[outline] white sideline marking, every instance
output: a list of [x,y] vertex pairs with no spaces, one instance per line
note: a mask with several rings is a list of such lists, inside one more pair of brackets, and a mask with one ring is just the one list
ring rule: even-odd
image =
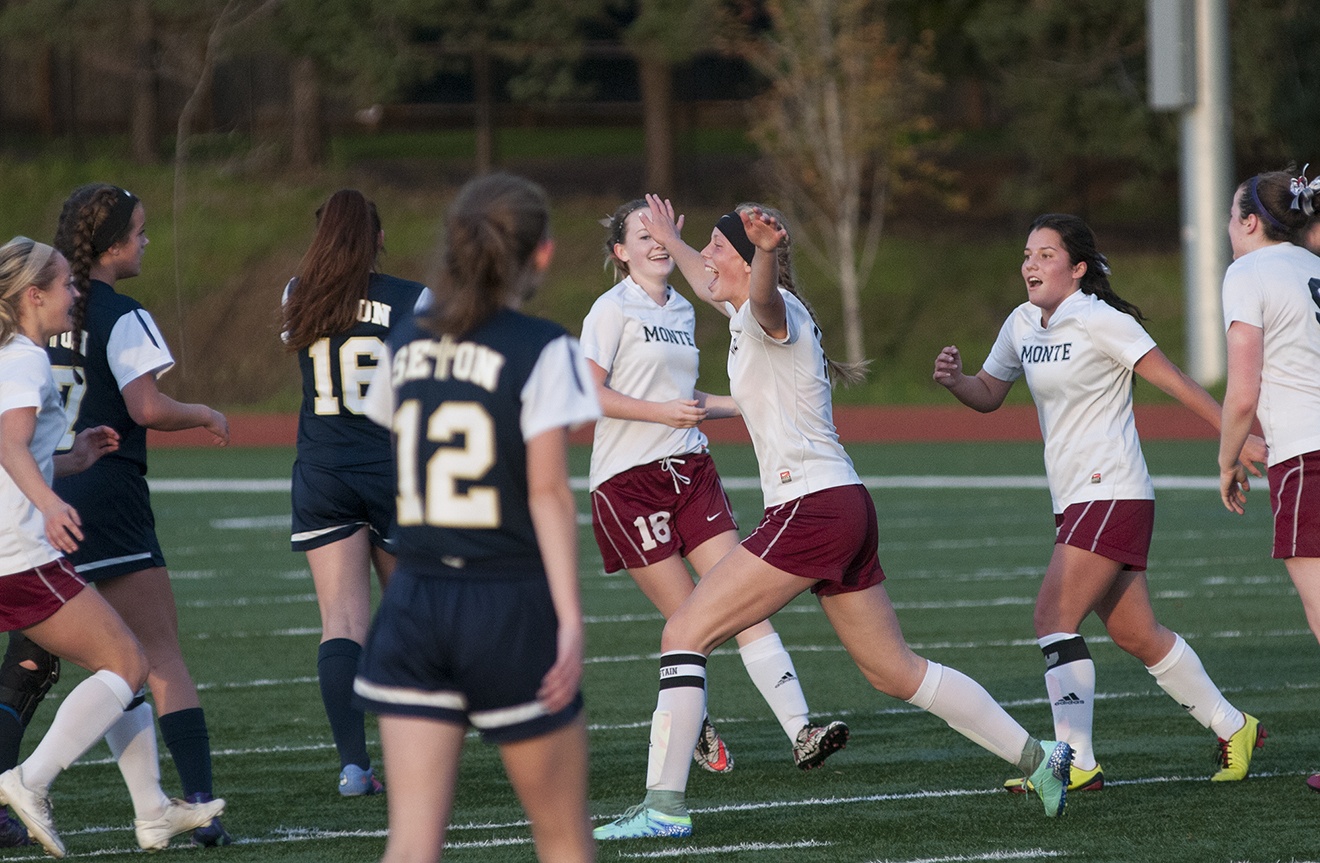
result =
[[764,842],[749,842],[730,845],[708,846],[700,846],[686,845],[680,848],[670,848],[659,851],[645,852],[621,853],[620,857],[632,859],[657,859],[721,853],[734,853],[746,851],[762,851],[830,847],[835,843],[815,840],[804,840],[795,842],[768,843]]
[[[859,477],[868,489],[918,488],[923,489],[978,489],[1043,490],[1048,488],[1044,475],[959,476],[939,475],[904,475],[882,476],[871,475]],[[152,493],[236,492],[241,493],[288,493],[291,489],[291,479],[262,479],[155,478],[147,480]],[[1183,490],[1218,490],[1218,478],[1211,476],[1192,476],[1158,475],[1151,478],[1156,489]],[[760,489],[760,478],[748,476],[724,476],[721,482],[728,491],[754,491]],[[570,487],[576,491],[588,491],[588,477],[576,476],[570,479]],[[1264,478],[1252,478],[1256,482],[1265,485]]]
[[1068,855],[1064,852],[1036,848],[1019,851],[995,851],[982,854],[945,856],[925,858],[914,858],[900,861],[887,858],[871,861],[869,863],[958,863],[978,861],[1003,861],[1063,857]]
[[241,530],[278,528],[291,529],[291,514],[217,519],[210,520],[210,528],[220,530]]

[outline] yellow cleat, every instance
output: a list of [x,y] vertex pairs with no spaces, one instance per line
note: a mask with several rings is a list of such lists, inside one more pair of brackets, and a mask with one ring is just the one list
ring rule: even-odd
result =
[[1248,774],[1251,760],[1255,749],[1262,748],[1267,735],[1266,730],[1255,717],[1244,714],[1245,721],[1243,727],[1233,734],[1228,740],[1218,739],[1216,760],[1221,769],[1211,777],[1211,781],[1236,781],[1244,779]]
[[[1072,765],[1068,792],[1100,790],[1104,784],[1104,776],[1102,768],[1098,764],[1089,770]],[[1029,780],[1019,777],[1006,780],[1003,785],[1004,789],[1011,793],[1022,794],[1034,790]]]

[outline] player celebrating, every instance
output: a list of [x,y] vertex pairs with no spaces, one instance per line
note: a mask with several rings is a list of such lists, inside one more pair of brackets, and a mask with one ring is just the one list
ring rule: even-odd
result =
[[453,802],[461,749],[469,725],[499,747],[509,779],[530,819],[539,860],[575,863],[595,860],[586,801],[587,739],[582,707],[583,622],[578,588],[576,511],[567,475],[567,430],[600,415],[596,397],[577,344],[562,327],[516,311],[540,282],[554,252],[548,231],[548,203],[540,188],[521,178],[496,173],[471,181],[458,193],[447,219],[447,242],[433,309],[394,329],[368,394],[367,415],[393,432],[397,477],[398,566],[390,581],[370,633],[355,687],[361,705],[379,714],[385,765],[391,784],[386,863],[421,863],[440,859]]
[[193,804],[168,799],[159,786],[159,765],[150,706],[135,694],[147,677],[147,658],[128,627],[96,590],[89,590],[63,555],[75,551],[83,536],[78,512],[51,489],[51,478],[84,470],[119,447],[120,435],[106,425],[81,430],[65,454],[54,454],[69,425],[43,344],[72,326],[71,312],[76,296],[65,257],[50,246],[18,236],[0,248],[0,468],[0,506],[11,516],[0,530],[0,630],[24,632],[39,647],[66,658],[94,672],[65,696],[47,732],[26,761],[0,773],[0,803],[9,803],[32,835],[52,857],[64,857],[65,848],[54,827],[48,792],[54,779],[104,736],[130,789],[136,816],[135,831],[140,846],[150,851],[166,848],[172,836],[204,826],[223,811],[224,800]]
[[[582,327],[582,347],[595,381],[604,416],[596,423],[589,479],[593,525],[606,573],[624,568],[666,619],[692,593],[693,585],[684,557],[701,576],[738,543],[737,526],[699,425],[704,419],[736,416],[738,408],[731,398],[695,391],[699,352],[694,341],[695,315],[692,305],[667,283],[675,263],[665,248],[653,239],[643,220],[650,218],[645,199],[622,204],[609,221],[606,252],[621,281],[596,300]],[[792,660],[770,622],[762,621],[735,636],[744,665],[789,739],[795,763],[802,769],[815,768],[847,742],[849,729],[841,720],[819,725],[809,722],[809,711]],[[706,718],[693,757],[702,768],[719,773],[733,769],[733,758]]]
[[[1269,492],[1274,519],[1273,558],[1282,559],[1301,600],[1311,629],[1320,640],[1320,381],[1320,259],[1295,243],[1306,234],[1320,182],[1275,171],[1256,175],[1235,190],[1228,229],[1234,259],[1223,281],[1223,303],[1227,337],[1228,370],[1219,455],[1221,497],[1226,508],[1242,514],[1248,485],[1242,462],[1257,453],[1245,446],[1253,419],[1259,417],[1268,445]],[[1320,792],[1320,773],[1308,777],[1307,786]]]
[[[643,802],[594,832],[600,839],[687,836],[693,831],[684,796],[690,762],[686,755],[697,738],[705,708],[705,660],[713,649],[737,633],[766,618],[808,589],[813,591],[848,653],[874,688],[936,714],[956,730],[1023,770],[1041,797],[1047,817],[1063,812],[1072,754],[1068,744],[1035,741],[979,684],[957,671],[915,655],[904,641],[877,559],[878,531],[874,503],[840,444],[832,417],[830,362],[824,353],[813,315],[796,293],[786,231],[775,213],[750,204],[722,217],[700,254],[681,241],[671,208],[652,196],[647,224],[653,237],[668,250],[697,294],[730,317],[731,344],[728,362],[731,391],[749,428],[759,464],[766,509],[761,525],[711,569],[667,622],[662,636],[659,699],[652,723],[646,795]],[[839,370],[855,377],[860,369],[844,367]]]
[[[1218,429],[1219,404],[1166,357],[1140,324],[1140,309],[1117,296],[1108,282],[1109,268],[1088,225],[1074,215],[1046,214],[1033,221],[1020,268],[1029,298],[1008,317],[982,369],[974,377],[965,375],[957,347],[945,346],[936,359],[933,377],[963,403],[985,413],[999,408],[1016,379],[1024,375],[1038,409],[1057,530],[1054,550],[1035,605],[1034,624],[1046,664],[1045,680],[1057,736],[1075,749],[1072,790],[1097,790],[1105,779],[1093,751],[1094,664],[1078,628],[1088,613],[1097,613],[1116,645],[1141,660],[1161,688],[1219,738],[1219,769],[1213,781],[1241,780],[1246,777],[1254,749],[1262,745],[1266,733],[1256,719],[1232,706],[1208,676],[1192,646],[1156,620],[1145,573],[1154,519],[1154,490],[1140,447],[1132,410],[1133,372],[1154,384]],[[1256,437],[1248,454],[1263,457],[1265,443]],[[1008,790],[1023,791],[1021,779],[1006,782]]]
[[322,626],[317,665],[322,700],[341,763],[337,789],[342,796],[370,795],[382,790],[367,753],[363,713],[352,705],[352,685],[371,618],[371,569],[373,564],[383,587],[393,569],[394,482],[388,432],[363,415],[365,391],[383,346],[383,339],[429,295],[423,285],[375,272],[384,237],[376,206],[355,189],[336,191],[317,212],[317,230],[295,278],[286,286],[282,306],[282,329],[287,347],[298,352],[303,391],[292,484],[293,550],[306,552],[316,590]]

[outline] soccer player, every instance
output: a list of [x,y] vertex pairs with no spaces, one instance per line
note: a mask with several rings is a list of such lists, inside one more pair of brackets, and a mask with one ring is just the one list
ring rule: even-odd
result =
[[148,663],[141,646],[113,608],[77,574],[63,555],[74,552],[84,536],[78,512],[50,488],[52,478],[83,470],[120,447],[120,434],[105,425],[81,429],[63,455],[54,455],[69,427],[44,346],[48,339],[70,329],[76,293],[65,256],[48,245],[18,236],[0,248],[0,469],[0,507],[11,516],[0,528],[0,631],[20,631],[40,647],[94,672],[65,696],[45,736],[26,760],[0,774],[0,802],[11,806],[34,839],[53,857],[63,857],[66,851],[54,825],[48,793],[54,779],[104,736],[130,789],[136,816],[135,831],[140,846],[150,851],[166,848],[172,836],[206,825],[223,811],[224,800],[189,803],[169,800],[159,786],[159,765],[151,709],[137,693],[147,678]]
[[[1320,183],[1278,171],[1256,175],[1236,188],[1227,227],[1234,258],[1223,281],[1223,302],[1227,339],[1228,371],[1218,460],[1222,502],[1231,512],[1243,513],[1249,484],[1241,463],[1256,454],[1244,446],[1254,418],[1259,418],[1267,442],[1269,494],[1274,518],[1273,558],[1282,559],[1300,598],[1311,629],[1320,640],[1320,377],[1320,258],[1295,244],[1313,211]],[[1307,778],[1308,787],[1320,792],[1320,773]]]
[[[1116,645],[1141,660],[1161,688],[1219,738],[1219,767],[1214,782],[1244,779],[1254,750],[1263,744],[1265,732],[1256,719],[1233,706],[1208,676],[1192,646],[1156,620],[1145,574],[1154,518],[1154,492],[1136,431],[1132,406],[1133,372],[1172,396],[1215,428],[1220,425],[1219,404],[1163,354],[1141,325],[1140,309],[1116,295],[1109,283],[1109,267],[1088,225],[1074,215],[1046,214],[1033,221],[1020,268],[1029,298],[1007,318],[980,372],[965,376],[957,346],[944,347],[935,361],[933,377],[963,403],[985,413],[999,408],[1016,379],[1025,377],[1038,410],[1057,531],[1053,552],[1036,603],[1033,622],[1046,665],[1045,679],[1057,737],[1071,744],[1075,752],[1071,789],[1098,790],[1105,781],[1092,744],[1096,669],[1078,627],[1088,614],[1097,613]],[[1264,441],[1255,437],[1247,454],[1263,457]],[[1010,791],[1025,791],[1020,779],[1005,783]]]
[[[607,222],[606,254],[621,281],[597,299],[582,326],[582,348],[595,381],[604,416],[596,423],[589,478],[593,526],[606,572],[626,571],[666,619],[692,593],[693,581],[683,559],[701,576],[738,543],[737,525],[699,425],[704,420],[738,415],[732,398],[695,391],[699,352],[694,340],[695,316],[692,304],[667,283],[675,262],[642,221],[649,213],[645,199],[623,204]],[[795,762],[800,769],[815,768],[847,742],[849,731],[843,721],[813,724],[792,660],[769,621],[761,621],[735,636],[745,668],[787,735]],[[718,774],[732,769],[734,760],[707,717],[693,757],[702,768]]]
[[683,243],[667,203],[651,197],[647,223],[652,235],[668,251],[698,295],[730,317],[729,385],[751,434],[759,465],[766,510],[759,526],[710,570],[666,623],[662,636],[659,696],[651,727],[651,745],[644,801],[594,832],[598,839],[689,836],[693,828],[685,797],[691,747],[696,741],[706,706],[705,671],[708,654],[727,639],[773,614],[803,592],[812,589],[848,653],[874,688],[931,712],[980,745],[1022,769],[1040,795],[1047,817],[1063,812],[1072,754],[1068,744],[1036,741],[970,677],[914,654],[906,643],[882,581],[885,576],[877,559],[878,529],[874,503],[838,439],[832,419],[831,371],[854,380],[863,370],[831,362],[822,350],[820,329],[795,287],[786,229],[775,212],[750,204],[721,217],[701,253]]
[[363,712],[352,705],[352,685],[371,618],[371,571],[373,564],[383,587],[394,567],[394,482],[389,432],[363,415],[365,392],[390,330],[409,318],[428,293],[423,285],[375,271],[385,238],[375,204],[355,189],[336,191],[317,211],[317,230],[295,277],[286,287],[282,304],[282,335],[288,348],[297,352],[303,390],[292,483],[292,549],[306,552],[317,595],[322,626],[317,665],[321,696],[341,764],[337,787],[341,796],[363,796],[383,791],[367,752]]
[[360,705],[378,714],[386,769],[391,785],[386,863],[423,863],[440,859],[453,802],[461,749],[469,726],[500,748],[507,775],[529,818],[539,860],[572,863],[595,860],[587,804],[587,734],[582,710],[583,622],[578,586],[576,510],[567,475],[568,429],[600,416],[595,391],[577,343],[562,327],[517,311],[541,280],[553,254],[547,199],[538,185],[503,173],[470,180],[451,205],[436,300],[428,311],[394,328],[367,396],[366,415],[392,431],[397,472],[398,561],[371,629],[354,689]]
[[[170,431],[204,427],[221,447],[229,442],[226,417],[206,405],[182,403],[160,392],[156,380],[175,364],[164,339],[149,312],[135,300],[115,290],[118,281],[139,275],[148,241],[145,208],[136,195],[112,184],[96,183],[76,188],[64,203],[54,243],[68,258],[79,293],[73,312],[74,328],[47,347],[70,422],[60,448],[68,448],[78,430],[106,424],[121,434],[120,448],[86,471],[56,480],[55,491],[80,512],[86,539],[70,558],[80,576],[96,586],[141,642],[150,666],[147,679],[158,711],[161,734],[179,773],[186,799],[201,803],[212,798],[212,767],[209,734],[202,707],[179,645],[177,611],[165,560],[157,538],[147,484],[147,428]],[[218,819],[194,834],[194,843],[205,846],[229,844],[231,839]]]

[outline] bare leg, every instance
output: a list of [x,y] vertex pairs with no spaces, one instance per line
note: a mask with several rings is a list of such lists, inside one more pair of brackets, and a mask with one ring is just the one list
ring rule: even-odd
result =
[[147,680],[160,715],[200,706],[196,688],[185,663],[179,641],[177,610],[167,570],[161,566],[116,577],[97,584],[97,588],[141,642],[150,666]]
[[452,809],[460,757],[466,728],[460,725],[416,717],[384,715],[379,720],[385,764],[391,783],[388,799],[389,835],[382,863],[433,863],[440,860]]
[[507,774],[531,822],[538,859],[544,863],[589,863],[596,858],[587,803],[587,737],[584,717],[579,716],[573,723],[546,735],[501,746],[500,750]]
[[1309,626],[1316,638],[1320,641],[1320,558],[1293,557],[1285,560],[1285,566],[1302,602]]

